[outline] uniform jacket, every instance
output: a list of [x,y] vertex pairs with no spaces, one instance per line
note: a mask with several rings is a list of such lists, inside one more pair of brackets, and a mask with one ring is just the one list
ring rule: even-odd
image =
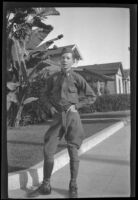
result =
[[[55,138],[57,134],[58,134],[61,139],[65,134],[65,138],[68,144],[72,145],[76,145],[79,149],[85,136],[80,117],[77,111],[73,113],[74,112],[67,111],[69,107],[73,104],[76,106],[79,104],[79,91],[83,91],[86,96],[94,98],[96,97],[95,93],[85,80],[83,77],[76,73],[72,70],[70,70],[67,75],[61,71],[54,74],[48,78],[44,91],[43,96],[44,94],[44,103],[49,110],[53,105],[57,110],[58,112],[57,116],[53,116],[53,118],[55,117],[53,124],[46,134],[45,137],[45,141],[49,142],[52,140],[56,140]],[[56,129],[61,126],[60,130]]]
[[75,104],[77,108],[77,106],[79,103],[79,95],[80,91],[83,91],[86,97],[90,97],[95,98],[96,96],[93,90],[82,76],[75,72],[71,69],[68,73],[69,74],[66,74],[61,71],[54,74],[49,77],[47,81],[46,85],[44,89],[43,97],[45,106],[46,106],[49,110],[51,106],[53,106],[59,111],[65,108],[66,111],[70,105]]

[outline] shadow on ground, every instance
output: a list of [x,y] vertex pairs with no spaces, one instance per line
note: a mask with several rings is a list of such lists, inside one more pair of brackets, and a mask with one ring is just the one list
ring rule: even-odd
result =
[[21,170],[25,170],[27,168],[22,167],[12,166],[8,166],[8,172],[15,172]]
[[[58,188],[52,187],[52,195],[55,191],[56,194],[62,195],[63,198],[69,198],[69,194],[68,190]],[[20,188],[25,191],[25,197],[29,197],[30,199],[30,194],[32,194],[40,185],[39,183],[37,186],[33,187],[33,186],[29,188],[25,187]],[[42,196],[44,195],[40,195],[40,199]],[[49,196],[48,194],[47,197]]]
[[93,162],[99,162],[111,164],[124,165],[128,165],[131,163],[127,160],[124,160],[120,158],[114,156],[100,155],[87,155],[85,154],[80,156],[80,160],[85,160]]
[[57,188],[53,187],[52,190],[59,194],[63,195],[62,196],[67,198],[69,194],[68,195],[68,190]]

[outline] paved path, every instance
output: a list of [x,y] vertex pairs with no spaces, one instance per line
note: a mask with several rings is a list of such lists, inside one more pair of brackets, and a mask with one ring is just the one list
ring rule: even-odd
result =
[[[113,135],[88,151],[84,154],[80,156],[80,167],[78,179],[79,197],[121,197],[130,197],[130,125],[127,124],[124,128],[121,129]],[[40,196],[36,198],[50,199],[51,198],[68,198],[68,187],[70,175],[69,169],[69,165],[66,166],[54,173],[52,176],[51,182],[53,190],[51,195],[45,196]],[[15,190],[9,191],[9,198],[27,198],[26,194],[30,189]]]

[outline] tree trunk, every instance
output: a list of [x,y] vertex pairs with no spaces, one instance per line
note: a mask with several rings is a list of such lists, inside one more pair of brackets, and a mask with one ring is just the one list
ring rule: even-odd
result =
[[12,104],[10,108],[7,113],[7,126],[12,127],[14,126],[15,120],[17,113],[17,105],[16,104],[12,102]]
[[19,107],[16,117],[15,122],[15,127],[19,127],[21,118],[22,111],[24,106],[22,103]]
[[[21,118],[21,115],[23,110],[24,104],[23,103],[26,95],[24,94],[22,98],[21,103],[20,102],[18,110],[15,120],[15,127],[19,127]],[[25,91],[24,92],[25,94]]]

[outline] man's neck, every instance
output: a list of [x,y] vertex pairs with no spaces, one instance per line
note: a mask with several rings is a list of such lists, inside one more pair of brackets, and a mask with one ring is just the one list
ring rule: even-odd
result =
[[69,69],[64,70],[66,69],[62,69],[61,71],[67,75],[69,75],[72,70],[72,68],[67,68]]

